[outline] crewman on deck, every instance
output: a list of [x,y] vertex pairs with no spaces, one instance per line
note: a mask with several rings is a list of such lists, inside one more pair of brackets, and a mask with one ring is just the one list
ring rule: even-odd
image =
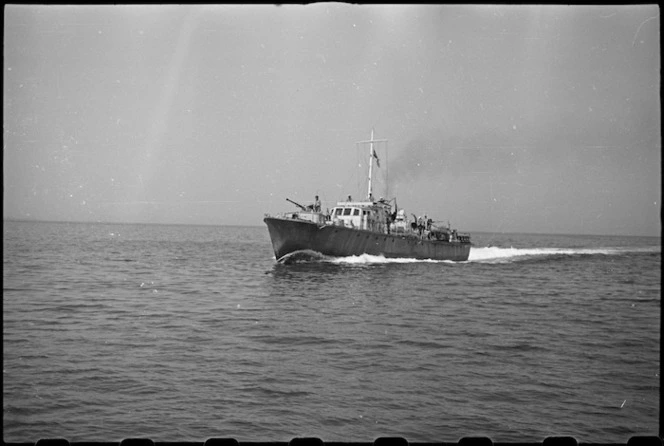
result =
[[320,212],[321,210],[321,203],[317,194],[315,197],[314,208],[314,212]]
[[390,212],[386,208],[385,213],[385,218],[387,230],[387,234],[390,234],[390,226],[392,221]]

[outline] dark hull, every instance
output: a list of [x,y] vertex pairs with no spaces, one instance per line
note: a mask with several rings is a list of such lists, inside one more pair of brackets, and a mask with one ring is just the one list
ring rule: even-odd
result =
[[468,260],[471,244],[467,243],[421,239],[415,235],[397,234],[382,234],[369,231],[329,225],[319,226],[313,223],[304,221],[268,217],[263,220],[267,224],[275,255],[277,260],[288,254],[303,250],[311,250],[328,256],[341,257],[365,254],[376,255],[381,255],[388,258],[406,258],[463,261]]

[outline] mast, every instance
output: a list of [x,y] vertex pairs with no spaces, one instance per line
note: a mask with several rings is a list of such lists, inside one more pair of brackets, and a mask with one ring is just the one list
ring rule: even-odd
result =
[[370,198],[372,195],[372,169],[374,153],[373,143],[374,137],[374,130],[372,127],[370,142],[369,166],[368,183],[368,193],[367,198]]
[[387,139],[374,139],[374,130],[372,127],[371,139],[366,141],[359,141],[355,143],[359,145],[368,143],[370,148],[369,153],[369,164],[368,187],[368,193],[367,200],[372,194],[372,178],[373,162],[373,158],[378,159],[374,149],[374,144],[383,143],[387,143]]

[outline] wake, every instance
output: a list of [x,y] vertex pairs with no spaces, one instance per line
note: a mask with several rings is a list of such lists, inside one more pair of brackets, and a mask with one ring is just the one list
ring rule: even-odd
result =
[[509,263],[523,261],[528,259],[561,256],[605,255],[609,256],[630,253],[651,253],[662,252],[660,247],[637,247],[577,248],[517,248],[511,247],[507,248],[491,246],[487,247],[473,247],[470,252],[469,260],[458,262],[447,260],[417,259],[409,258],[387,258],[383,256],[364,254],[356,256],[338,257],[318,257],[318,261],[340,264],[362,265],[379,264],[433,263],[455,264],[478,263]]
[[617,247],[597,248],[520,248],[484,247],[482,248],[472,248],[469,257],[468,262],[479,263],[505,263],[535,258],[551,256],[570,256],[593,255],[604,255],[608,256],[643,252],[643,253],[660,252],[660,249],[655,247],[631,248],[627,247],[621,248]]

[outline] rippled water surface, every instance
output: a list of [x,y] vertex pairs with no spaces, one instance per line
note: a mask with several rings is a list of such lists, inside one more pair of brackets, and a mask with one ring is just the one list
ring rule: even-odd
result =
[[540,441],[548,435],[571,435],[584,442],[624,442],[633,435],[656,435],[658,429],[661,278],[661,242],[660,238],[495,234],[473,234],[475,244],[468,262],[435,262],[362,256],[287,265],[275,264],[266,228],[3,222],[3,424],[5,441],[32,441],[60,436],[71,441],[114,441],[129,437],[148,437],[156,441],[195,440],[223,436],[245,441],[286,441],[297,436],[316,436],[328,441],[371,441],[380,436],[402,436],[413,442],[455,441],[464,436],[487,435],[495,441]]

